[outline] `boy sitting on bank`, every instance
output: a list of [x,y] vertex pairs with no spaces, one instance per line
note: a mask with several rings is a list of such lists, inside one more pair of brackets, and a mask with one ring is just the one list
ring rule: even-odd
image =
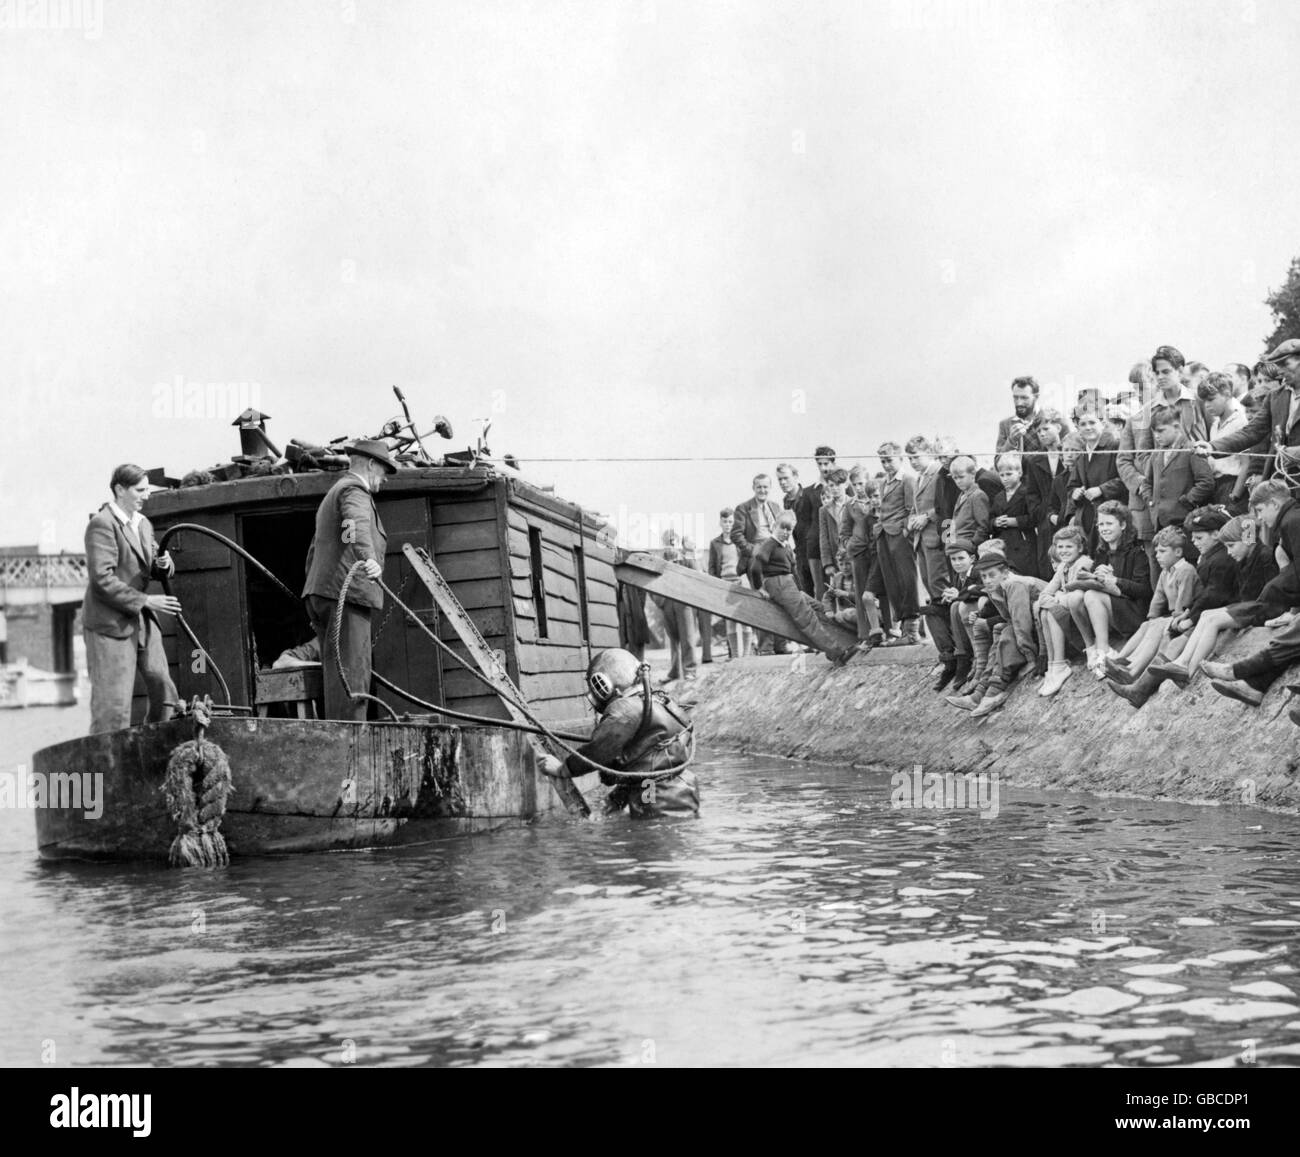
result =
[[[1212,655],[1223,632],[1263,625],[1269,614],[1259,597],[1265,585],[1277,576],[1278,570],[1273,550],[1257,539],[1257,526],[1253,519],[1236,517],[1229,520],[1218,533],[1218,539],[1234,564],[1233,593],[1230,604],[1204,610],[1190,634],[1178,636],[1170,641],[1157,663],[1152,663],[1148,670],[1161,673],[1181,689],[1185,689],[1198,670],[1205,670]],[[1213,677],[1224,678],[1220,672]]]
[[982,583],[973,569],[976,548],[969,542],[961,540],[947,544],[945,552],[950,573],[949,580],[935,599],[921,609],[927,620],[942,666],[933,690],[938,693],[951,683],[959,688],[971,672],[973,651],[968,620],[983,592]]
[[1036,663],[1039,647],[1034,625],[1036,600],[1048,583],[1034,576],[1014,574],[1003,553],[995,549],[984,554],[975,562],[975,568],[983,582],[986,598],[1002,621],[993,633],[993,645],[984,677],[969,696],[947,698],[948,704],[972,711],[972,717],[984,717],[1004,705],[1014,680]]
[[1178,527],[1167,526],[1157,532],[1152,540],[1157,562],[1161,569],[1146,620],[1126,642],[1117,656],[1104,658],[1107,684],[1115,693],[1140,708],[1158,688],[1163,677],[1146,671],[1174,625],[1183,621],[1198,592],[1196,570],[1185,560],[1186,537]]

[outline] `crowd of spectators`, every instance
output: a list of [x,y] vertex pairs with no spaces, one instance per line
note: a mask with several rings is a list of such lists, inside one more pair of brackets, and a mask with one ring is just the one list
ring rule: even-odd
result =
[[[1282,343],[1252,368],[1237,362],[1216,373],[1165,344],[1130,370],[1128,388],[1111,399],[1085,389],[1065,412],[1042,405],[1036,379],[1018,376],[1011,384],[1012,414],[998,422],[993,453],[964,454],[951,437],[919,435],[879,446],[874,468],[843,466],[829,444],[814,449],[817,479],[806,483],[790,461],[753,477],[750,496],[720,511],[718,535],[707,546],[707,572],[728,582],[747,583],[781,605],[807,638],[839,664],[876,647],[914,647],[928,634],[938,652],[934,686],[955,707],[985,716],[1004,704],[1014,685],[1039,676],[1038,695],[1053,696],[1080,665],[1137,708],[1166,680],[1183,689],[1202,672],[1220,693],[1257,706],[1272,679],[1300,656],[1300,577],[1300,508],[1293,498],[1300,481],[1300,339]],[[713,642],[709,618],[659,599],[673,654],[672,678],[690,674],[696,661],[688,619],[695,614],[705,644]],[[1277,630],[1266,648],[1237,664],[1216,663],[1212,655],[1225,633],[1260,624]],[[788,645],[736,623],[725,624],[726,654],[772,654]],[[850,628],[859,642],[852,648],[828,624]],[[664,545],[675,558],[683,543],[672,530]]]

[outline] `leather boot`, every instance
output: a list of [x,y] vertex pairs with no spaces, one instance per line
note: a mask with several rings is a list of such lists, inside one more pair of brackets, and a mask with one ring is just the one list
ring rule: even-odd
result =
[[969,676],[972,662],[972,657],[968,654],[962,653],[955,656],[955,668],[951,682],[952,688],[959,690]]
[[937,679],[932,688],[935,693],[940,692],[954,680],[957,669],[957,659],[945,659],[943,663]]
[[1128,685],[1122,685],[1111,679],[1106,680],[1107,686],[1120,697],[1126,699],[1134,708],[1141,708],[1158,689],[1163,679],[1159,676],[1149,672],[1145,672]]

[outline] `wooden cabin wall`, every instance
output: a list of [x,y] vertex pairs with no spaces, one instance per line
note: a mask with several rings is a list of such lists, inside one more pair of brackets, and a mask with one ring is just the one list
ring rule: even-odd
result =
[[[571,518],[562,523],[560,516],[515,494],[508,503],[505,513],[508,530],[508,567],[516,635],[520,687],[542,717],[550,721],[590,721],[592,712],[585,696],[585,672],[593,651],[618,645],[616,586],[610,552],[597,544],[589,530],[581,529]],[[530,529],[540,530],[542,571],[548,637],[541,637],[534,598]],[[588,634],[583,638],[581,609],[573,547],[584,548]]]
[[[496,489],[501,483],[468,493],[447,492],[431,497],[431,541],[428,549],[440,571],[490,648],[506,652],[508,670],[514,678],[506,588],[503,579],[503,555]],[[442,683],[445,705],[452,709],[491,718],[510,718],[498,696],[441,651]],[[438,637],[466,660],[469,655],[452,625],[444,620],[438,624]],[[423,644],[433,650],[433,644],[424,637]],[[412,583],[424,589],[417,578]]]
[[[443,655],[415,622],[385,596],[383,609],[372,618],[372,667],[391,681],[428,702],[443,702]],[[413,575],[402,551],[407,543],[428,549],[432,530],[430,499],[425,495],[385,497],[381,492],[376,503],[387,537],[384,565],[384,581],[427,626],[437,625],[432,593]],[[420,713],[423,709],[377,683],[371,691],[399,713]]]
[[[232,703],[250,704],[251,690],[243,652],[243,593],[240,589],[238,559],[224,544],[193,532],[182,531],[167,544],[177,569],[171,583],[173,593],[180,599],[185,619],[204,648],[214,658],[229,687]],[[160,615],[164,648],[180,698],[186,701],[196,695],[209,695],[218,703],[224,696],[213,674],[195,670],[194,645],[180,628],[174,616]],[[204,514],[202,524],[237,541],[234,513]],[[132,715],[133,722],[142,721],[148,708],[142,681],[138,677]],[[155,536],[161,538],[167,525],[155,525]],[[232,621],[232,591],[239,591],[233,605]]]

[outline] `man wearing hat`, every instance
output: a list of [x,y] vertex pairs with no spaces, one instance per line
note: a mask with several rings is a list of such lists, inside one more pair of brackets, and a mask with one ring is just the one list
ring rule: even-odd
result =
[[[1300,459],[1300,339],[1293,339],[1280,343],[1263,361],[1279,370],[1282,382],[1281,387],[1270,394],[1255,410],[1247,423],[1239,430],[1208,441],[1197,441],[1196,450],[1204,457],[1212,453],[1233,454],[1250,449],[1255,443],[1268,439],[1273,450],[1257,473],[1268,480],[1279,468],[1289,466],[1291,459]],[[1287,470],[1287,483],[1294,495],[1300,482],[1300,472],[1292,468]],[[1249,473],[1256,473],[1254,462],[1247,467]]]
[[[371,612],[382,607],[383,593],[374,581],[382,577],[387,537],[379,517],[374,497],[386,478],[398,469],[385,442],[362,440],[346,447],[350,461],[349,468],[328,492],[317,511],[314,537],[308,551],[303,596],[322,656],[326,718],[361,721],[367,718],[367,701],[350,698],[349,693],[369,694],[371,675]],[[337,658],[333,640],[338,597],[345,577],[358,560],[363,564],[350,582],[339,627]],[[346,675],[347,690],[339,673],[340,662]]]

